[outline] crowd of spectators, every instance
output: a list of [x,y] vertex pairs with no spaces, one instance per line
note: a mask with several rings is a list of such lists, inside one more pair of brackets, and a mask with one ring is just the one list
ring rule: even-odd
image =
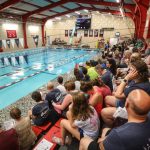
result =
[[[53,83],[49,82],[47,85],[47,93],[43,93],[40,91],[34,91],[31,97],[36,103],[36,105],[28,111],[28,117],[21,117],[21,112],[18,108],[14,108],[10,111],[10,115],[15,121],[14,128],[7,131],[0,129],[0,145],[2,145],[3,149],[6,149],[14,143],[14,149],[26,150],[35,143],[36,137],[31,128],[31,121],[36,125],[42,125],[48,122],[54,124],[59,118],[63,118],[60,124],[61,128],[62,139],[55,137],[53,138],[54,142],[62,145],[69,144],[73,136],[80,142],[80,150],[92,149],[97,150],[101,149],[110,150],[122,150],[126,149],[130,150],[137,149],[135,150],[147,149],[150,144],[150,121],[147,114],[150,112],[150,46],[144,51],[141,44],[134,39],[132,39],[116,45],[112,47],[108,44],[102,52],[102,56],[96,60],[92,60],[76,65],[74,69],[74,73],[75,79],[71,79],[63,83],[63,77],[59,75],[57,79],[58,83],[58,87],[54,87]],[[121,111],[125,110],[124,115],[122,118]],[[5,141],[9,141],[9,145],[5,144]],[[116,112],[118,113],[117,117],[115,116]],[[121,120],[125,120],[122,124]],[[69,136],[69,143],[67,139],[67,138]]]

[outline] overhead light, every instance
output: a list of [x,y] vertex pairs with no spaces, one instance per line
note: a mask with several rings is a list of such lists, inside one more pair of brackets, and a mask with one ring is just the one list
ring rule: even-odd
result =
[[18,24],[8,23],[4,23],[3,26],[4,29],[9,30],[17,30],[18,28]]
[[83,10],[88,13],[88,10],[86,9]]
[[69,15],[65,15],[69,18],[72,16]]
[[120,0],[116,0],[117,3],[120,3]]
[[123,18],[124,16],[122,8],[120,8],[120,11]]
[[35,25],[29,25],[28,28],[30,32],[35,33],[39,31],[39,26]]
[[76,14],[80,14],[80,12],[76,11],[75,12]]
[[55,19],[60,20],[62,19],[59,17],[55,17]]

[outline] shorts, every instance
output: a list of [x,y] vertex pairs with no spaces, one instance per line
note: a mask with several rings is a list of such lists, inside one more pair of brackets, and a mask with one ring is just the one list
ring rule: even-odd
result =
[[115,106],[118,107],[122,107],[122,109],[125,105],[125,100],[121,100],[117,99],[116,102]]
[[95,140],[91,142],[88,147],[88,150],[100,150],[99,145],[97,142],[97,140]]

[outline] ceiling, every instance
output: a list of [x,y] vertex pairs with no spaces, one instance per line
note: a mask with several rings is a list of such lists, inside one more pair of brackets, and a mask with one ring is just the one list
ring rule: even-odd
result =
[[126,14],[132,14],[135,7],[136,6],[133,0],[120,0],[120,3],[117,3],[116,0],[0,0],[0,17],[3,18],[15,19],[18,18],[26,21],[27,20],[37,20],[45,22],[46,21],[53,18],[58,17],[66,17],[67,14],[74,15],[78,15],[75,11],[86,14],[87,12],[82,10],[86,9],[90,11],[96,11],[114,14],[115,15],[119,15],[120,13],[119,8],[122,6],[123,9]]

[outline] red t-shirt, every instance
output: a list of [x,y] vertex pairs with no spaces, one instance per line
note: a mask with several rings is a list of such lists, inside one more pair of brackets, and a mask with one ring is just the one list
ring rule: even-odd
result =
[[0,149],[3,150],[19,150],[19,146],[17,133],[16,133],[15,129],[11,129],[7,131],[2,131],[0,134]]

